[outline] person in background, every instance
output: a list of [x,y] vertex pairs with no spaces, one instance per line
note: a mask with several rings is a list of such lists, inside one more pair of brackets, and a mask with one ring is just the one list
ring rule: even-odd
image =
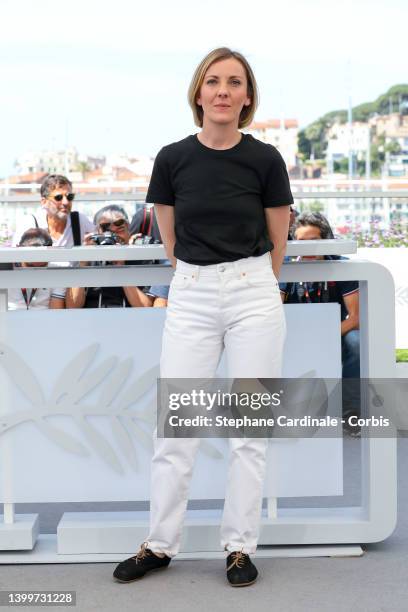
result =
[[141,234],[145,236],[151,237],[152,241],[162,243],[160,232],[157,222],[156,216],[154,212],[154,206],[147,204],[137,210],[130,223],[130,232],[132,236],[135,235]]
[[147,295],[151,296],[153,299],[152,307],[167,307],[169,290],[169,286],[155,285],[150,287],[147,291]]
[[[35,288],[8,288],[8,310],[28,310],[33,308],[38,309],[63,309],[65,306],[65,289]],[[51,237],[46,230],[39,228],[33,228],[26,231],[22,236],[18,245],[20,247],[45,247],[53,245]],[[13,265],[15,269],[22,268],[46,267],[48,262],[25,262]]]
[[294,206],[290,206],[290,216],[289,225],[288,240],[292,240],[292,234],[293,230],[296,220],[299,215],[299,213]]
[[[328,281],[324,282],[302,283],[280,283],[282,299],[285,303],[306,303],[335,302],[340,304],[341,312],[342,375],[343,379],[353,379],[343,383],[343,416],[354,414],[360,415],[360,400],[359,385],[356,381],[360,378],[360,347],[359,324],[359,283],[355,281]],[[296,221],[293,232],[294,240],[310,240],[333,239],[334,235],[327,218],[320,213],[305,212]],[[320,259],[331,260],[346,259],[339,256],[328,256],[303,256],[302,260],[309,260]]]
[[[150,307],[154,305],[156,300],[162,300],[164,295],[161,286],[139,287],[127,286],[123,287],[91,287],[87,288],[81,287],[67,289],[66,298],[66,308],[96,308],[119,307]],[[129,244],[130,234],[129,221],[126,211],[119,205],[108,205],[99,210],[95,215],[94,223],[98,235],[102,235],[106,232],[112,232],[117,244],[125,245]],[[84,239],[84,245],[95,246],[96,243],[91,234],[87,234]],[[110,263],[116,265],[131,265],[135,262],[118,260]],[[81,262],[81,266],[86,266],[89,262]],[[157,306],[162,305],[158,301]]]
[[27,229],[35,227],[44,229],[50,234],[54,246],[70,247],[81,244],[85,234],[94,231],[94,226],[85,214],[78,212],[72,212],[72,206],[75,196],[71,181],[63,175],[51,174],[44,179],[40,189],[41,201],[41,207],[35,215],[27,215],[18,225],[12,241],[12,246],[18,246],[22,235]]

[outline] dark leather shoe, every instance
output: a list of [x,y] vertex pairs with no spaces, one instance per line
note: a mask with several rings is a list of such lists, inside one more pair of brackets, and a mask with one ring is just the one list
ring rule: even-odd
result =
[[247,586],[255,582],[258,576],[258,572],[255,566],[251,561],[249,555],[245,554],[240,551],[236,551],[229,554],[226,561],[227,571],[227,578],[231,586],[238,587],[243,586]]
[[159,557],[156,555],[148,548],[146,544],[143,543],[138,553],[134,556],[118,564],[113,574],[113,577],[120,582],[130,582],[144,577],[147,572],[154,570],[166,568],[169,564],[171,560],[169,556]]

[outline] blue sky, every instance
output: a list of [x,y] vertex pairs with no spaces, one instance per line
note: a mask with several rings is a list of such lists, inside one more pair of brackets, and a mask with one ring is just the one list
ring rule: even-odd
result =
[[1,127],[0,177],[11,172],[15,157],[24,151],[75,146],[82,152],[93,154],[124,152],[153,156],[161,146],[195,131],[190,110],[186,102],[186,91],[194,68],[204,54],[215,46],[226,45],[241,50],[251,62],[259,83],[261,98],[257,119],[286,116],[297,118],[303,127],[325,112],[347,106],[349,82],[354,105],[373,99],[394,84],[408,82],[406,51],[408,3],[398,0],[348,0],[340,4],[337,0],[251,0],[207,0],[198,3],[193,0],[118,0],[108,2],[104,0],[0,0],[2,31],[0,43],[0,123]]

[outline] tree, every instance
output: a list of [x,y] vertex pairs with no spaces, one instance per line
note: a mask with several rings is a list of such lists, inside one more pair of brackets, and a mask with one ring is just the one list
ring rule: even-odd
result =
[[85,161],[80,161],[78,162],[77,162],[75,170],[82,173],[82,175],[83,175],[91,170],[87,162]]
[[315,200],[314,199],[308,206],[308,210],[311,212],[318,212],[323,213],[324,211],[324,205],[322,202]]
[[298,150],[301,157],[303,161],[309,160],[311,155],[312,149],[311,140],[306,137],[305,130],[301,130],[298,134]]
[[392,155],[396,155],[400,153],[401,153],[401,147],[399,143],[396,139],[392,139],[390,142],[385,145],[385,152],[389,152]]
[[[327,148],[327,133],[330,127],[335,123],[345,123],[347,120],[347,110],[342,109],[327,113],[315,121],[299,132],[298,141],[298,147],[301,154],[305,160],[313,154],[316,159],[323,159]],[[400,84],[392,87],[385,93],[372,102],[367,102],[357,106],[352,109],[353,120],[356,121],[366,122],[370,117],[376,114],[384,115],[389,113],[391,103],[393,110],[407,114],[408,112],[408,84]],[[377,157],[373,163],[373,167],[379,168],[379,162],[383,161],[378,155],[382,151],[373,151]],[[392,154],[397,149],[393,144]]]

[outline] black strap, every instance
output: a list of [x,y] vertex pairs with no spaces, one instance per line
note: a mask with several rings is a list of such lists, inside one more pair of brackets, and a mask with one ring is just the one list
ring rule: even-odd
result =
[[39,228],[39,226],[36,218],[34,214],[32,214],[35,224],[35,227],[38,228]]
[[144,235],[151,236],[153,223],[153,211],[152,207],[145,207],[144,210],[142,225],[141,224],[140,232]]
[[33,299],[37,291],[37,288],[35,288],[31,290],[31,294],[29,298],[28,297],[26,288],[21,288],[21,290],[26,306],[27,310],[29,309],[31,302]]
[[145,206],[143,209],[143,219],[141,224],[139,228],[139,232],[137,233],[141,233],[144,234],[145,227],[146,221],[147,210]]
[[74,246],[80,246],[81,244],[81,237],[80,226],[79,215],[78,211],[74,211],[70,213],[71,223],[71,227],[73,239]]

